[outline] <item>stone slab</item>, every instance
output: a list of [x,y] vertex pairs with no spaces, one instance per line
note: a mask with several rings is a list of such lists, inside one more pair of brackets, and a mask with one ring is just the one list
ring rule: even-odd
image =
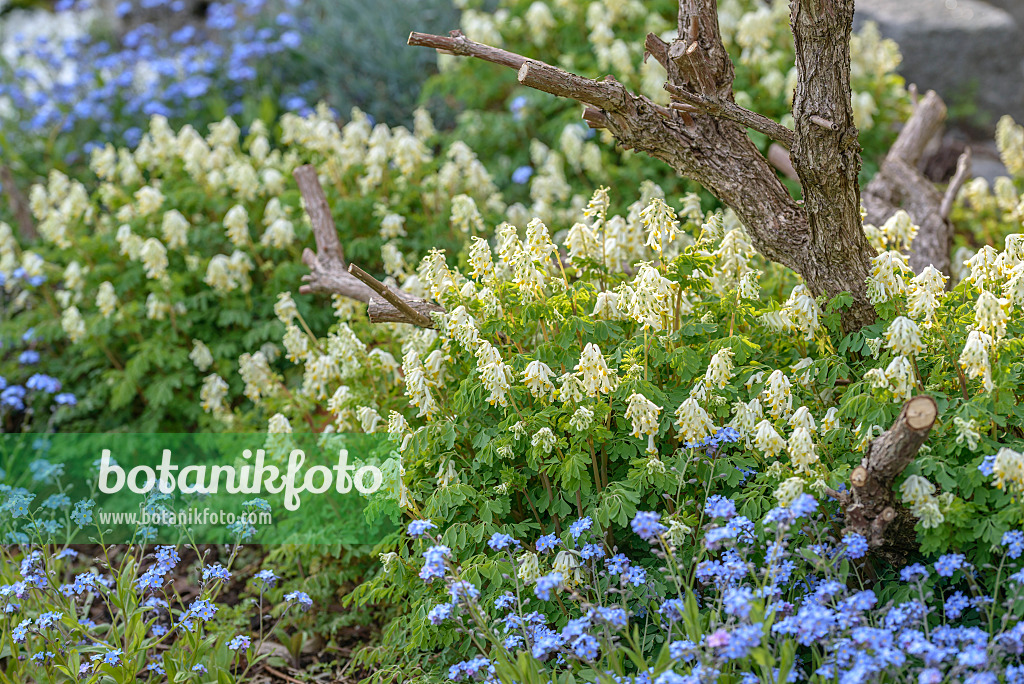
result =
[[[935,89],[952,107],[970,102],[980,110],[987,125],[993,126],[998,117],[1007,113],[1024,122],[1024,30],[1006,10],[977,0],[856,0],[855,27],[867,21],[876,21],[883,36],[897,40],[904,58],[900,70],[909,83],[916,83],[920,90]],[[1003,0],[1023,7],[1024,0]]]

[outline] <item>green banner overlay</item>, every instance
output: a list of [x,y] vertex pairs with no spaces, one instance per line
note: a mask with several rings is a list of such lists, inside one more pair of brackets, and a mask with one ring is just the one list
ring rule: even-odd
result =
[[374,544],[395,529],[398,455],[385,435],[342,434],[61,434],[2,434],[0,442],[0,543],[84,544],[89,543],[232,544]]

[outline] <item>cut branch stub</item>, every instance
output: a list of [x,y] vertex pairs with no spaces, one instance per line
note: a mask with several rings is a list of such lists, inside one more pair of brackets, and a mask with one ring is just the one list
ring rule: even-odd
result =
[[845,511],[846,531],[862,534],[876,553],[894,559],[899,557],[903,550],[914,546],[914,522],[908,511],[897,503],[893,490],[893,483],[913,460],[934,425],[938,415],[937,404],[931,396],[919,395],[906,402],[894,423],[887,431],[871,442],[860,465],[852,471],[850,477],[851,491],[841,494],[840,501]]
[[414,297],[400,290],[394,291],[377,281],[353,264],[350,268],[366,278],[358,278],[346,268],[337,230],[315,167],[310,164],[296,168],[294,174],[305,204],[306,211],[309,216],[317,248],[315,253],[308,248],[303,251],[302,260],[311,272],[301,278],[304,284],[298,289],[301,294],[336,294],[368,304],[368,312],[371,322],[403,322],[425,327],[435,327],[429,315],[433,312],[444,312],[444,308]]
[[[862,200],[867,214],[866,221],[879,227],[900,209],[905,210],[919,230],[910,248],[909,264],[917,274],[930,265],[948,275],[950,271],[950,254],[954,227],[948,220],[948,211],[952,201],[947,193],[946,197],[918,170],[917,166],[929,142],[941,133],[948,110],[941,98],[933,91],[928,91],[916,105],[912,114],[889,151],[878,172],[864,190]],[[970,173],[970,153],[960,159],[956,175],[950,185],[954,194]]]

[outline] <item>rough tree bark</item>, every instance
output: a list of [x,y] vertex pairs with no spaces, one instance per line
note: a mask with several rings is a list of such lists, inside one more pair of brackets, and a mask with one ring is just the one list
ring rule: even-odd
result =
[[[588,105],[583,116],[590,126],[607,128],[624,147],[642,151],[665,162],[682,175],[693,178],[735,210],[748,229],[753,245],[766,257],[786,265],[801,275],[814,295],[834,296],[846,290],[854,296],[852,306],[843,313],[843,329],[854,330],[875,320],[875,312],[867,298],[865,282],[874,253],[864,237],[860,221],[859,171],[860,155],[852,113],[849,77],[849,40],[852,28],[853,0],[792,0],[791,23],[795,38],[799,83],[794,99],[795,133],[734,103],[732,88],[734,70],[719,31],[716,0],[679,0],[678,37],[669,44],[651,33],[644,46],[668,71],[666,88],[677,102],[672,108],[661,107],[647,98],[630,93],[610,75],[602,80],[587,79],[508,51],[471,41],[456,30],[446,37],[412,32],[408,44],[476,58],[517,69],[522,84]],[[748,126],[771,136],[792,150],[792,161],[803,188],[803,204],[792,199],[770,165],[745,132]]]
[[932,397],[920,394],[905,403],[898,417],[889,429],[871,442],[860,465],[850,473],[851,490],[844,492],[831,491],[831,495],[838,499],[845,513],[846,530],[864,535],[875,555],[893,562],[904,560],[908,551],[916,547],[915,522],[909,511],[897,502],[893,490],[893,483],[911,462],[926,439],[938,416],[937,405]]
[[934,91],[929,91],[916,105],[913,113],[884,160],[878,173],[864,189],[863,201],[868,223],[880,226],[898,209],[904,209],[920,229],[911,246],[909,264],[917,274],[930,265],[946,274],[950,274],[950,257],[953,229],[948,217],[952,201],[970,171],[970,149],[961,157],[956,174],[944,195],[916,168],[929,142],[942,131],[947,111],[945,104]]

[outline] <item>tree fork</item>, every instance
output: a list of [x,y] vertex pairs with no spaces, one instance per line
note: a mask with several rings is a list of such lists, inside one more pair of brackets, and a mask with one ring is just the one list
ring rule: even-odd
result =
[[[623,147],[640,151],[667,163],[681,175],[694,179],[737,212],[759,253],[800,273],[812,293],[830,298],[850,291],[853,305],[842,313],[843,330],[851,331],[876,320],[875,310],[867,298],[866,280],[874,253],[861,230],[858,180],[860,157],[850,103],[849,40],[852,27],[853,0],[794,0],[792,8],[801,83],[796,94],[797,131],[786,132],[768,119],[738,107],[733,98],[734,67],[720,38],[716,0],[679,0],[678,37],[670,43],[648,35],[645,50],[667,68],[667,89],[685,101],[674,108],[661,107],[645,97],[632,94],[611,77],[600,80],[588,79],[508,51],[472,41],[456,30],[446,37],[412,32],[407,43],[451,54],[477,58],[517,70],[521,84],[582,102],[587,125],[608,129]],[[794,200],[747,134],[747,126],[770,133],[793,147],[793,164],[803,186],[804,206]]]

